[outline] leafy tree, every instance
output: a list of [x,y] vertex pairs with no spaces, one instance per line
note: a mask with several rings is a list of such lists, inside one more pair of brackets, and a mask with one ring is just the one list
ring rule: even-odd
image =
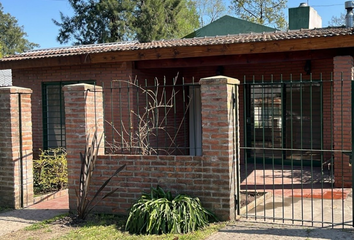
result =
[[232,0],[231,4],[231,8],[235,11],[236,16],[240,17],[242,19],[250,21],[256,23],[269,26],[275,27],[283,30],[286,26],[286,22],[283,11],[286,8],[287,0]]
[[74,45],[83,44],[88,44],[121,41],[136,39],[140,41],[147,41],[177,37],[182,36],[196,29],[199,25],[196,9],[191,0],[68,0],[74,11],[74,16],[70,17],[60,12],[61,22],[57,21],[53,19],[54,24],[60,27],[59,33],[57,40],[61,43],[67,43],[72,41]]
[[175,38],[177,37],[181,37],[193,31],[199,26],[198,17],[195,6],[191,1],[183,0],[145,0],[139,2],[137,11],[136,12],[136,19],[135,23],[137,39],[142,42],[154,40]]
[[23,52],[27,50],[30,50],[36,47],[39,47],[39,45],[28,41],[26,38],[27,36],[26,32],[24,32],[23,27],[18,25],[17,19],[9,14],[4,12],[2,4],[0,2],[0,57],[10,55]]
[[194,31],[198,28],[200,27],[199,16],[196,6],[196,4],[192,1],[187,0],[189,1],[186,1],[186,9],[180,13],[180,18],[179,16],[178,23],[179,29],[178,36],[174,36],[177,37],[182,37]]
[[133,1],[127,0],[98,0],[100,1],[92,0],[68,0],[74,11],[74,16],[70,17],[66,16],[60,11],[61,23],[53,19],[54,24],[60,27],[59,34],[56,39],[62,44],[74,40],[73,45],[100,43],[120,41],[129,39],[132,33],[130,24],[132,19],[132,14],[134,7]]
[[134,19],[133,13],[135,5],[134,1],[128,0],[100,0],[97,5],[98,15],[102,14],[102,18],[100,19],[102,22],[102,27],[101,31],[105,34],[104,36],[105,42],[109,42],[125,40],[130,39],[133,35],[132,26],[132,22]]
[[340,16],[332,16],[331,20],[328,22],[328,26],[342,26],[346,24],[346,18],[345,20],[346,14],[342,13],[341,12]]
[[200,24],[202,27],[216,20],[226,14],[227,14],[227,11],[225,6],[223,2],[223,0],[195,0],[196,7],[200,18]]

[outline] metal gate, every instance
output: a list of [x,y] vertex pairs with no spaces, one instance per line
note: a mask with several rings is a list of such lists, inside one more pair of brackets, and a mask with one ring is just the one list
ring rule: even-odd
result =
[[353,226],[353,180],[351,176],[354,167],[351,163],[352,143],[351,123],[352,119],[351,104],[351,81],[342,78],[340,82],[334,82],[332,78],[324,80],[320,74],[319,79],[313,79],[312,75],[304,79],[301,75],[296,79],[291,76],[287,79],[281,79],[277,81],[272,78],[267,80],[263,75],[259,82],[254,78],[250,81],[245,80],[240,86],[240,105],[241,145],[240,149],[241,155],[239,171],[240,181],[236,196],[239,214],[248,219],[277,221],[295,224],[326,227],[338,227]]

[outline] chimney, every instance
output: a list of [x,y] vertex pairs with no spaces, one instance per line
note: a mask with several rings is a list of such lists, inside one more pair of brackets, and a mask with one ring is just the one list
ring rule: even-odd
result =
[[354,13],[353,15],[354,2],[352,1],[346,1],[345,4],[345,8],[347,9],[346,20],[346,27],[348,28],[352,28],[353,26],[353,21]]
[[315,9],[309,6],[305,3],[301,3],[299,7],[295,8],[289,8],[289,30],[305,29],[322,28],[322,20]]

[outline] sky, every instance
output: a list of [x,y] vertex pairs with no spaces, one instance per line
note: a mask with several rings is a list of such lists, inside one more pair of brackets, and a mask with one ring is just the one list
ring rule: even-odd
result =
[[[60,22],[60,12],[64,12],[64,15],[72,16],[73,12],[67,0],[0,0],[4,13],[9,13],[18,20],[18,24],[23,27],[28,36],[27,39],[31,42],[39,44],[41,49],[45,48],[49,48],[69,46],[69,44],[61,45],[56,39],[60,29],[53,23],[52,19],[59,20]],[[338,16],[346,11],[344,7],[345,0],[288,0],[287,8],[298,7],[303,2],[308,3],[308,5],[314,8],[322,18],[322,26],[326,27],[333,16]],[[230,0],[224,0],[227,6]],[[284,11],[287,17],[288,10]]]

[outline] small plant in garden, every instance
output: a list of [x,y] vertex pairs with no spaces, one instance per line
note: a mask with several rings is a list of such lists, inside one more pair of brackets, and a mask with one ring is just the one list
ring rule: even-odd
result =
[[33,160],[33,165],[34,189],[35,193],[44,193],[53,191],[57,191],[67,187],[68,180],[67,165],[66,152],[64,148],[54,148],[56,149],[41,150],[38,160]]
[[[108,193],[101,196],[99,195],[102,191],[111,180],[115,176],[121,171],[125,168],[125,164],[117,169],[110,178],[107,179],[102,185],[94,194],[92,198],[89,197],[92,177],[95,168],[95,164],[97,159],[98,152],[102,137],[98,141],[97,136],[97,131],[95,131],[92,140],[91,145],[87,145],[84,154],[80,153],[81,163],[79,190],[76,191],[77,203],[77,213],[79,219],[85,219],[88,215],[99,202],[112,194],[118,190],[118,188],[113,190]],[[87,143],[90,137],[88,134],[87,139]]]
[[133,234],[153,234],[176,233],[181,234],[195,231],[208,225],[209,220],[217,220],[216,216],[201,205],[199,198],[195,198],[182,194],[173,197],[170,192],[165,192],[162,188],[159,187],[155,188],[151,188],[150,194],[142,194],[141,198],[131,207],[128,219],[126,223],[126,230]]

